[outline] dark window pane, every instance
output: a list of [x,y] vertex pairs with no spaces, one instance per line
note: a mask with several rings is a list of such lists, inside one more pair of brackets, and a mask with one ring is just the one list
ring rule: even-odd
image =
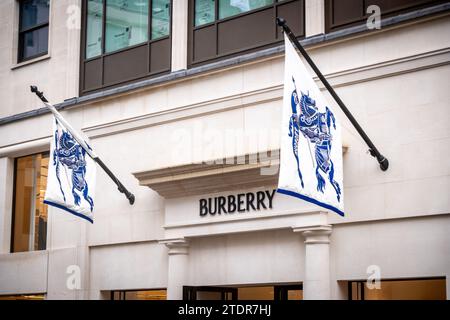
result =
[[148,37],[148,0],[107,0],[106,5],[106,33],[105,37],[106,43],[106,52],[110,52],[114,51],[147,41]]
[[88,0],[87,9],[87,28],[86,51],[86,59],[100,55],[102,50],[102,30],[103,4],[103,0]]
[[199,26],[205,24],[213,22],[215,19],[215,0],[196,0],[195,3],[195,26]]
[[151,39],[155,39],[170,35],[169,34],[170,24],[170,0],[152,0],[152,25],[151,23],[152,30],[151,35]]
[[21,2],[20,10],[21,18],[21,30],[27,29],[34,26],[44,23],[48,23],[49,19],[49,4],[50,0],[26,0]]
[[27,58],[46,53],[48,49],[48,26],[41,28],[33,31],[25,32],[21,35],[22,60]]

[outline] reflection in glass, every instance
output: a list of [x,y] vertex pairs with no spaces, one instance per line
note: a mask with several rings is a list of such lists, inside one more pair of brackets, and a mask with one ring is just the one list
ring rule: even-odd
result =
[[19,38],[19,49],[18,62],[41,55],[46,54],[48,50],[48,33],[49,11],[49,0],[25,0],[20,2],[20,15]]
[[266,6],[272,4],[274,0],[219,0],[219,19],[221,19],[236,15],[245,12]]
[[27,0],[21,1],[20,12],[21,20],[20,27],[21,31],[44,23],[48,23],[49,19],[49,0]]
[[152,29],[151,40],[156,39],[167,36],[169,35],[170,21],[170,0],[152,0],[152,23],[151,25]]
[[24,58],[31,57],[46,53],[48,49],[48,26],[41,28],[31,31],[25,32],[21,35],[22,47],[23,53],[22,54]]
[[102,50],[102,27],[103,5],[103,0],[88,0],[87,7],[87,18],[86,53],[86,59],[88,59],[100,55]]
[[39,154],[25,157],[17,158],[16,162],[15,183],[14,215],[13,228],[13,243],[12,252],[18,252],[40,250],[46,250],[47,218],[47,206],[43,202],[45,194],[47,179],[49,158],[48,154]]
[[0,295],[0,300],[45,300],[45,298],[44,294],[28,294],[24,295]]
[[238,300],[274,300],[274,287],[272,286],[263,286],[261,287],[242,287],[238,288]]
[[167,294],[166,290],[162,289],[164,290],[148,290],[126,291],[112,291],[111,299],[114,300],[166,300],[167,298]]
[[287,293],[287,299],[290,300],[303,300],[303,291],[301,290],[288,290]]
[[106,21],[105,50],[107,52],[111,52],[144,42],[148,40],[148,0],[106,0]]
[[215,19],[215,0],[196,0],[195,3],[195,26],[199,26],[205,24],[213,22]]
[[430,279],[428,280],[413,280],[391,281],[381,281],[381,289],[372,289],[372,290],[367,287],[367,283],[364,283],[364,299],[367,300],[446,300],[446,279]]

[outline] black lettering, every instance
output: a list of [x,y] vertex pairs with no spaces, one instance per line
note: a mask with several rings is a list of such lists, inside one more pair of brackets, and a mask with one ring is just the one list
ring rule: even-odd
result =
[[226,207],[225,206],[226,202],[226,198],[224,196],[220,196],[218,199],[218,214],[221,214],[222,212],[227,213]]
[[200,216],[204,216],[207,215],[208,212],[207,203],[206,199],[201,199],[199,200],[200,210]]
[[215,215],[217,211],[217,198],[214,198],[214,212],[212,209],[213,207],[212,202],[212,198],[209,198],[208,200],[209,212],[211,215]]
[[258,191],[257,194],[257,208],[259,211],[262,206],[264,209],[268,209],[267,208],[264,202],[265,197],[265,193],[262,191]]
[[257,210],[256,209],[253,203],[254,199],[255,199],[255,195],[252,193],[250,192],[246,194],[246,210],[248,211],[250,210],[250,206],[253,210]]
[[235,213],[236,209],[236,200],[234,196],[233,195],[229,195],[228,198],[228,212],[229,214],[234,213]]
[[274,190],[271,192],[267,190],[265,192],[269,200],[269,208],[272,209],[273,200],[276,190]]
[[238,199],[238,212],[243,212],[245,211],[244,206],[244,200],[245,194],[239,194],[237,195]]

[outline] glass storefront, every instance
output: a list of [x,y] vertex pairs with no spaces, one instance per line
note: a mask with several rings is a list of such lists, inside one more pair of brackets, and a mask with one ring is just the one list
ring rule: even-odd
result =
[[303,300],[303,289],[302,284],[295,284],[293,285],[282,285],[246,286],[221,287],[209,286],[202,286],[198,287],[186,286],[183,289],[183,300],[269,300]]
[[12,224],[12,239],[11,252],[18,252],[38,250],[46,250],[47,224],[47,206],[43,202],[46,188],[49,158],[49,153],[43,153],[17,158],[15,167],[14,214]]
[[363,281],[355,281],[349,282],[349,299],[352,300],[446,300],[446,281],[443,277],[442,279],[422,279],[400,280],[382,280],[380,283],[380,288],[373,287],[372,289],[368,287],[367,283]]
[[24,295],[3,295],[5,296],[0,295],[0,300],[45,300],[45,298],[44,294],[28,294]]
[[141,290],[111,291],[111,300],[167,300],[167,293],[165,289],[161,289],[159,290]]

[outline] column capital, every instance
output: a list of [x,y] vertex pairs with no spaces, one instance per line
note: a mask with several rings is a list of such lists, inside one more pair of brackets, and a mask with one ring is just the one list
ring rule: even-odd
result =
[[187,255],[189,250],[189,240],[184,238],[176,238],[172,239],[165,239],[157,241],[161,244],[164,244],[169,250],[168,254],[171,255],[176,255],[178,254]]
[[305,244],[326,244],[330,243],[329,236],[332,232],[332,226],[330,225],[317,225],[319,226],[299,227],[293,227],[293,232],[301,232],[303,236],[305,239]]

